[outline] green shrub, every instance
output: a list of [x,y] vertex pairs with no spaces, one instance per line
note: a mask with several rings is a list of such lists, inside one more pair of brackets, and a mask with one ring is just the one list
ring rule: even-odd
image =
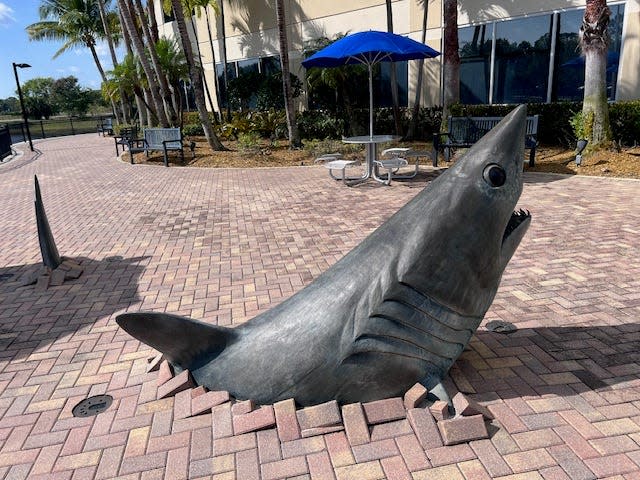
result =
[[344,120],[325,110],[308,110],[298,113],[296,118],[299,131],[301,138],[306,139],[315,139],[340,138],[344,133]]
[[260,147],[259,143],[260,141],[260,136],[255,132],[243,132],[238,135],[238,144],[240,151],[245,152],[254,152],[259,151]]
[[183,135],[186,136],[203,136],[204,134],[204,130],[202,124],[198,123],[191,123],[193,124],[188,124],[183,126],[182,131]]
[[633,100],[635,101],[618,102],[611,104],[609,108],[611,130],[612,130],[613,139],[621,145],[637,145],[640,141],[640,100]]

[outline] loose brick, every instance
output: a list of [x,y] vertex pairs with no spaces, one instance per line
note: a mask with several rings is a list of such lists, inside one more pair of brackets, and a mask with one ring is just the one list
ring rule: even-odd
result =
[[208,389],[204,386],[201,385],[191,390],[191,399],[196,398],[199,396],[203,395],[208,392]]
[[368,426],[365,418],[364,411],[360,403],[355,403],[351,404],[345,405],[342,408],[342,413],[343,421],[347,437],[351,446],[364,444],[370,442],[370,435]]
[[273,406],[269,405],[244,414],[233,416],[233,428],[236,435],[240,434],[272,427],[276,424]]
[[458,392],[452,399],[453,404],[456,415],[468,416],[481,415],[490,420],[495,418],[493,414],[488,409],[477,402]]
[[234,416],[247,414],[253,410],[255,406],[253,400],[245,400],[243,401],[238,401],[232,405],[232,415]]
[[[173,378],[173,372],[171,366],[167,360],[163,360],[159,366],[158,371],[157,386],[159,387],[161,386]],[[163,397],[158,397],[161,398]]]
[[192,413],[191,404],[192,389],[187,389],[180,392],[176,393],[174,401],[174,419],[182,419],[190,417]]
[[295,402],[293,399],[288,399],[276,403],[273,405],[275,414],[278,434],[280,441],[285,442],[301,438],[300,426],[299,426],[296,413]]
[[475,415],[466,417],[456,417],[438,422],[437,425],[445,445],[453,445],[478,439],[489,438],[483,415]]
[[152,357],[149,357],[147,366],[146,371],[148,373],[152,372],[157,371],[159,370],[160,366],[164,360],[164,358],[163,354],[159,354]]
[[417,408],[426,398],[428,394],[428,390],[420,383],[417,383],[407,391],[404,396],[404,405],[407,410],[413,408]]
[[407,417],[423,449],[427,449],[439,447],[443,445],[439,430],[434,419],[428,410],[422,409],[412,409],[407,411]]
[[303,430],[321,427],[333,426],[339,424],[341,421],[341,417],[339,408],[337,403],[335,400],[314,406],[305,408],[297,411],[297,417],[300,428]]
[[403,400],[399,397],[392,398],[365,403],[363,405],[364,412],[368,423],[372,425],[406,418],[406,411]]
[[189,370],[184,370],[170,380],[158,387],[158,399],[166,398],[172,396],[181,391],[194,387],[195,385],[190,373]]
[[225,438],[233,435],[233,427],[231,409],[231,403],[225,403],[212,408],[212,435],[214,439]]
[[333,425],[335,426],[319,427],[301,430],[301,434],[302,438],[307,438],[320,435],[324,435],[344,430],[344,425]]
[[57,270],[53,270],[50,277],[50,281],[49,285],[52,286],[59,286],[63,284],[65,279],[65,272],[64,270],[56,269]]
[[210,391],[195,397],[192,396],[191,403],[191,410],[193,416],[211,412],[214,407],[230,401],[229,393],[225,391]]
[[441,400],[437,400],[428,408],[435,420],[440,421],[446,419],[450,417],[449,406],[447,402]]

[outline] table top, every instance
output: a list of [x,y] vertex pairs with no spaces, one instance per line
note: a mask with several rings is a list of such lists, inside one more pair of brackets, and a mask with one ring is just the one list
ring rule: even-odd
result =
[[357,143],[361,144],[372,143],[383,143],[398,140],[402,137],[393,135],[374,135],[372,136],[366,135],[362,136],[346,137],[341,138],[343,143]]

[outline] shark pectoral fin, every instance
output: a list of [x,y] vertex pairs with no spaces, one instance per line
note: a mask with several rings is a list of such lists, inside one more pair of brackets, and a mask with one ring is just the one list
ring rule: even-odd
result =
[[209,359],[213,358],[223,351],[225,347],[238,337],[236,330],[205,323],[188,318],[164,313],[139,312],[122,314],[116,317],[117,324],[135,338],[163,353],[167,360],[184,368],[194,368],[194,364],[200,355],[205,353]]

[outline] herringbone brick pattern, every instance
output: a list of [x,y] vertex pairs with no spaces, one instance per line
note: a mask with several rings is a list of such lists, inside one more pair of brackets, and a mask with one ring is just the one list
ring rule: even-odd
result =
[[[115,313],[145,309],[186,315],[221,325],[238,324],[273,306],[313,280],[420,190],[429,177],[388,187],[371,183],[354,189],[330,180],[324,168],[217,170],[133,166],[114,160],[112,140],[94,134],[37,142],[42,154],[20,158],[0,168],[0,479],[178,479],[182,478],[241,479],[539,479],[640,478],[640,181],[526,174],[521,206],[533,212],[532,226],[504,274],[502,285],[483,325],[492,320],[512,321],[519,330],[507,336],[480,329],[450,373],[458,390],[487,406],[495,417],[489,439],[453,446],[424,449],[406,420],[373,426],[363,444],[351,445],[345,431],[282,442],[273,428],[219,439],[213,432],[226,426],[212,413],[177,419],[173,397],[157,400],[157,372],[145,373],[151,350],[117,328]],[[40,264],[33,204],[33,174],[38,175],[49,220],[61,254],[82,261],[85,273],[78,279],[42,292],[19,286],[19,278]],[[84,397],[103,393],[113,395],[114,403],[105,413],[89,418],[73,418],[71,408]]]

